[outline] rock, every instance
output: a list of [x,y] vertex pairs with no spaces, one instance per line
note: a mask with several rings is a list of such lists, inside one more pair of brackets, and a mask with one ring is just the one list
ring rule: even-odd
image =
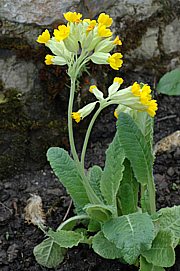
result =
[[176,18],[176,19],[171,22],[171,23],[166,26],[163,35],[163,42],[164,52],[167,54],[178,52],[180,51],[180,20]]
[[173,167],[169,167],[167,171],[167,173],[171,178],[173,176],[175,172]]
[[7,252],[8,258],[8,262],[12,262],[17,258],[19,249],[18,250],[18,245],[14,243],[15,244],[10,245],[8,248]]
[[34,86],[34,80],[36,76],[37,72],[37,68],[36,67],[32,62],[18,61],[17,60],[15,56],[14,55],[10,57],[5,57],[0,59],[0,68],[1,72],[0,75],[0,79],[4,85],[4,89],[14,88],[16,89],[21,93],[26,93],[32,90]]
[[128,58],[135,59],[151,59],[159,54],[158,43],[158,37],[159,29],[157,28],[148,28],[145,34],[142,39],[141,45],[136,49],[135,50],[131,50],[128,54]]
[[110,13],[112,17],[117,18],[117,17],[123,19],[125,18],[123,17],[133,17],[138,21],[140,21],[149,18],[153,14],[162,8],[162,6],[158,3],[155,2],[157,1],[149,0],[120,0],[115,2],[117,3],[110,9]]
[[0,6],[1,14],[0,12],[0,17],[5,18],[12,21],[20,23],[33,24],[33,23],[41,25],[48,25],[55,21],[56,20],[63,20],[63,13],[70,9],[75,10],[75,6],[79,3],[79,1],[65,0],[59,0],[55,1],[51,0],[35,0],[37,1],[31,0],[28,1],[24,0],[19,1],[13,0],[1,0]]
[[12,209],[9,208],[3,204],[0,204],[0,225],[6,225],[12,217],[13,216],[13,212]]

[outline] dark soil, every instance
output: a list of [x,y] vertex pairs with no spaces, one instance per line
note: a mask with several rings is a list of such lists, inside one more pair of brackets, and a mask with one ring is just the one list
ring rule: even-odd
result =
[[[138,270],[134,267],[124,265],[115,260],[106,260],[97,255],[86,245],[81,245],[75,248],[70,249],[63,263],[56,269],[49,269],[41,267],[35,260],[33,254],[33,248],[44,239],[43,235],[41,231],[32,225],[28,225],[24,220],[24,209],[31,194],[37,194],[41,196],[46,214],[47,218],[47,225],[56,228],[61,222],[65,214],[69,204],[70,198],[66,195],[65,190],[53,174],[50,168],[47,167],[40,171],[23,173],[9,179],[5,179],[0,185],[0,270],[7,271],[55,270],[60,271],[99,271]],[[157,208],[176,205],[180,204],[179,190],[180,184],[179,173],[180,149],[175,149],[157,156],[154,167],[154,173],[157,191]],[[87,155],[89,162],[85,162],[87,167],[96,164],[103,166],[105,150],[108,145],[111,141],[115,131],[115,121],[112,113],[112,109],[108,109],[100,118],[96,124],[91,139]],[[179,97],[158,96],[159,110],[155,122],[155,142],[179,129]],[[167,268],[168,271],[180,271],[180,248],[176,248],[176,264],[171,268]],[[110,120],[109,113],[111,113],[112,118]],[[72,209],[69,215],[72,215]]]

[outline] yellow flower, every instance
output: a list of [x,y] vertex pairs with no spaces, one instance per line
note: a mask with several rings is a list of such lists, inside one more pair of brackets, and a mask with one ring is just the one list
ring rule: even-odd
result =
[[149,85],[148,84],[144,84],[142,88],[142,92],[145,92],[149,94],[150,92],[151,94],[151,89]]
[[148,103],[151,99],[152,98],[150,94],[151,93],[151,89],[149,85],[145,84],[144,84],[140,92],[140,100],[142,104],[147,105]]
[[154,117],[158,108],[157,101],[156,100],[153,100],[149,101],[149,102],[147,110],[147,113],[152,117]]
[[80,113],[76,112],[72,112],[72,117],[78,124],[80,122],[81,118]]
[[96,25],[96,20],[91,20],[93,21],[90,21],[88,26],[86,30],[88,32],[93,30]]
[[90,24],[91,20],[89,19],[83,19],[83,22]]
[[115,40],[114,38],[113,44],[118,45],[122,45],[122,42],[119,38],[119,36],[116,36]]
[[55,29],[53,35],[54,33],[55,38],[57,41],[61,41],[65,39],[69,36],[70,30],[70,26],[61,25],[57,27],[59,28],[57,29],[59,30]]
[[112,36],[112,33],[110,29],[107,29],[105,25],[98,25],[98,35],[101,37],[108,37]]
[[132,86],[132,92],[134,95],[135,96],[140,96],[140,88],[141,90],[140,83],[139,85],[136,81]]
[[89,90],[92,94],[93,92],[93,90],[97,88],[96,85],[91,85],[93,86],[90,86]]
[[104,13],[101,13],[98,18],[98,23],[107,26],[105,27],[110,27],[111,26],[113,22],[112,18],[108,15]]
[[63,14],[66,20],[73,23],[79,23],[81,20],[82,14],[74,12],[68,12]]
[[113,81],[113,83],[117,83],[121,85],[122,84],[124,80],[123,79],[119,77],[115,77]]
[[89,91],[95,95],[95,97],[99,100],[103,100],[103,92],[100,91],[96,86],[97,85],[92,85],[91,87],[90,85]]
[[79,123],[81,119],[83,119],[91,113],[95,107],[95,106],[97,102],[98,101],[94,102],[88,104],[76,112],[72,112],[72,115],[71,115],[74,120],[78,123]]
[[118,119],[118,115],[116,110],[115,109],[114,114],[115,118]]
[[54,57],[53,55],[48,55],[50,54],[46,55],[45,60],[46,65],[50,65],[54,63],[51,61],[55,58]]
[[122,58],[122,54],[120,53],[114,53],[114,54],[110,56],[107,60],[108,64],[109,63],[111,67],[112,68],[116,70],[120,70],[118,69],[122,66],[123,62],[121,58]]
[[41,44],[45,43],[44,44],[48,42],[50,39],[50,34],[48,30],[47,29],[40,35],[39,36],[37,40],[35,40],[39,43],[43,43]]

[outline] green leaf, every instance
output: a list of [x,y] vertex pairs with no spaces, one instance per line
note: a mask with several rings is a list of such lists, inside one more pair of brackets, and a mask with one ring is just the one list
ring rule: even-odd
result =
[[141,131],[138,127],[137,125],[129,115],[121,112],[119,115],[117,123],[118,135],[120,143],[123,147],[125,152],[126,157],[130,160],[135,176],[138,182],[142,184],[147,184],[149,178],[151,183],[153,179],[152,170],[152,165],[151,161],[152,155],[148,145],[144,136]]
[[169,207],[160,209],[158,212],[159,216],[159,220],[160,226],[162,230],[171,230],[173,233],[175,238],[180,239],[180,204],[179,206],[175,206],[170,208]]
[[90,167],[89,174],[89,182],[92,188],[101,201],[104,201],[100,190],[100,182],[102,174],[102,168],[96,165],[91,168]]
[[91,232],[96,232],[100,230],[101,228],[100,222],[96,221],[97,220],[90,219],[88,226],[88,231]]
[[121,249],[122,253],[124,259],[127,263],[132,264],[136,261],[137,258],[143,251],[151,248],[152,241],[154,238],[154,227],[150,216],[146,213],[132,213],[134,214],[125,215],[113,219],[108,221],[104,224],[102,229],[105,236],[109,241],[114,243],[117,248]]
[[[136,123],[141,131],[145,138],[145,140],[152,154],[153,135],[153,126],[154,122],[153,118],[148,115],[147,112],[138,112],[137,111],[136,116],[134,119]],[[154,159],[153,153],[152,156],[152,163]]]
[[68,193],[70,194],[72,198],[78,212],[78,213],[82,213],[82,210],[85,205],[90,202],[89,201],[85,189],[82,183],[82,180],[75,163],[70,157],[68,153],[68,152],[61,148],[56,147],[52,147],[48,150],[47,155],[47,157],[54,172],[59,179],[66,188]]
[[105,238],[103,233],[101,232],[99,232],[93,237],[92,242],[92,247],[95,252],[102,257],[108,259],[112,259],[121,258],[122,256],[121,250],[116,247],[114,243],[110,242],[109,240]]
[[80,242],[84,239],[83,235],[77,232],[71,231],[62,230],[54,232],[55,231],[49,230],[48,232],[48,236],[50,236],[53,240],[56,243],[60,246],[66,248],[72,248],[73,246],[77,246],[79,243]]
[[54,268],[58,266],[64,259],[64,255],[66,251],[66,249],[62,248],[57,244],[50,238],[48,238],[35,247],[33,252],[37,262],[41,265],[46,267],[49,268]]
[[115,213],[115,209],[111,206],[109,206],[102,204],[87,204],[84,208],[84,209],[91,219],[93,219],[100,222],[104,222],[108,220]]
[[164,75],[161,78],[157,86],[157,90],[161,93],[169,95],[180,95],[180,69],[178,68],[170,72],[168,72]]
[[106,152],[106,159],[105,166],[101,180],[100,186],[102,194],[107,204],[111,205],[115,207],[116,207],[116,197],[123,174],[124,166],[123,167],[123,162],[125,158],[123,149],[120,145],[117,133],[116,133],[115,137],[112,142],[109,146],[108,150]]
[[158,266],[165,267],[169,267],[175,264],[175,254],[173,246],[173,237],[172,232],[168,231],[159,231],[159,232],[154,240],[152,244],[152,248],[149,250],[145,251],[142,253],[143,257],[145,257],[148,262]]
[[138,194],[139,186],[133,174],[132,169],[128,160],[126,158],[124,162],[125,169],[123,173],[123,178],[121,182],[117,196],[117,200],[121,201],[120,202],[121,211],[123,215],[131,213],[137,212],[138,200]]
[[163,267],[157,266],[152,265],[154,264],[148,263],[141,255],[140,260],[140,267],[139,271],[165,271],[165,269]]

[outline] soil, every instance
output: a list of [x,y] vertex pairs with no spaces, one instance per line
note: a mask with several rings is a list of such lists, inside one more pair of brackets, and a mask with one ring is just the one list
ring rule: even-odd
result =
[[[50,227],[55,228],[60,224],[66,212],[69,205],[70,199],[65,190],[54,175],[50,168],[47,165],[44,169],[37,171],[29,172],[25,172],[8,179],[4,179],[0,186],[0,271],[9,271],[19,270],[28,271],[52,270],[63,271],[71,271],[75,270],[84,271],[99,271],[138,270],[134,267],[125,265],[116,260],[106,260],[95,254],[92,249],[85,245],[81,245],[69,250],[63,263],[56,269],[48,269],[41,266],[36,262],[33,253],[33,248],[44,239],[44,235],[36,226],[25,223],[24,218],[24,209],[31,194],[37,194],[42,197],[43,205],[47,219],[47,223]],[[154,174],[157,192],[157,209],[168,206],[179,205],[180,201],[179,186],[180,188],[179,170],[178,166],[180,161],[180,150],[176,148],[157,156],[154,166]],[[105,150],[112,139],[115,131],[115,122],[112,109],[107,109],[96,123],[87,154],[86,168],[94,164],[104,165]],[[179,129],[180,117],[178,117],[180,97],[171,97],[163,95],[158,95],[159,110],[155,119],[155,142]],[[176,264],[171,268],[167,268],[168,271],[180,271],[180,248],[176,248]],[[73,207],[68,215],[72,217]]]

